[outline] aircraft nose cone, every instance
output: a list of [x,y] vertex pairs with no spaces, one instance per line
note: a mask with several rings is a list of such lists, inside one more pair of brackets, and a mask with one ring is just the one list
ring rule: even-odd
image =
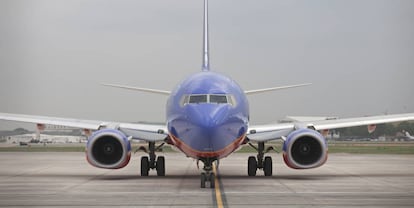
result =
[[219,126],[223,124],[226,120],[228,116],[227,106],[212,106],[207,105],[203,106],[199,106],[195,107],[189,109],[189,114],[188,112],[189,117],[193,122],[195,124],[202,128],[207,129],[214,129]]
[[174,126],[171,131],[176,137],[189,147],[194,150],[205,153],[208,152],[218,154],[217,151],[225,151],[225,148],[232,144],[244,134],[246,128],[245,121],[237,115],[233,115],[232,107],[227,105],[203,104],[199,104],[195,105],[185,105],[183,117],[178,117],[170,122],[170,126]]

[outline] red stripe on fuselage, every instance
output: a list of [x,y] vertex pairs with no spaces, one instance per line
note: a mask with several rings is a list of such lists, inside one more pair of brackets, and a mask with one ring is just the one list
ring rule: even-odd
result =
[[178,138],[171,134],[170,133],[170,137],[174,145],[182,151],[188,156],[198,159],[199,158],[222,158],[227,156],[238,148],[243,143],[245,138],[245,134],[238,138],[230,144],[228,145],[224,148],[220,150],[212,152],[205,152],[196,150],[186,144]]

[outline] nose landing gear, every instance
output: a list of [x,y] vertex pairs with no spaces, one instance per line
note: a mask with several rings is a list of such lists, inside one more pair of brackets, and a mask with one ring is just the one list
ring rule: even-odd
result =
[[215,184],[216,174],[214,170],[213,172],[213,162],[217,159],[205,158],[204,159],[200,159],[204,164],[203,171],[201,174],[200,178],[201,180],[200,187],[202,188],[206,188],[206,183],[209,182],[210,188],[215,188]]

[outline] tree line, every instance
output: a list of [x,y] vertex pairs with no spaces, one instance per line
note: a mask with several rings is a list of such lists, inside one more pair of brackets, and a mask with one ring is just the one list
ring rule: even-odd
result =
[[362,126],[346,128],[338,129],[336,130],[340,133],[341,137],[346,136],[359,136],[366,137],[377,138],[381,136],[398,136],[398,134],[403,134],[404,130],[408,132],[412,135],[414,135],[414,122],[410,122],[404,121],[406,122],[380,124],[376,125],[376,128],[374,132],[370,133],[368,131],[367,126]]

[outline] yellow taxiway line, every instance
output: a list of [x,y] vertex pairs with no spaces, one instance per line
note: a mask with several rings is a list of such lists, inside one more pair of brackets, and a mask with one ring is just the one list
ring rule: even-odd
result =
[[215,176],[215,182],[214,180],[215,186],[214,185],[215,189],[215,193],[217,205],[218,208],[222,208],[224,207],[223,204],[222,194],[221,192],[218,176],[216,166],[216,164],[213,164],[213,172]]

